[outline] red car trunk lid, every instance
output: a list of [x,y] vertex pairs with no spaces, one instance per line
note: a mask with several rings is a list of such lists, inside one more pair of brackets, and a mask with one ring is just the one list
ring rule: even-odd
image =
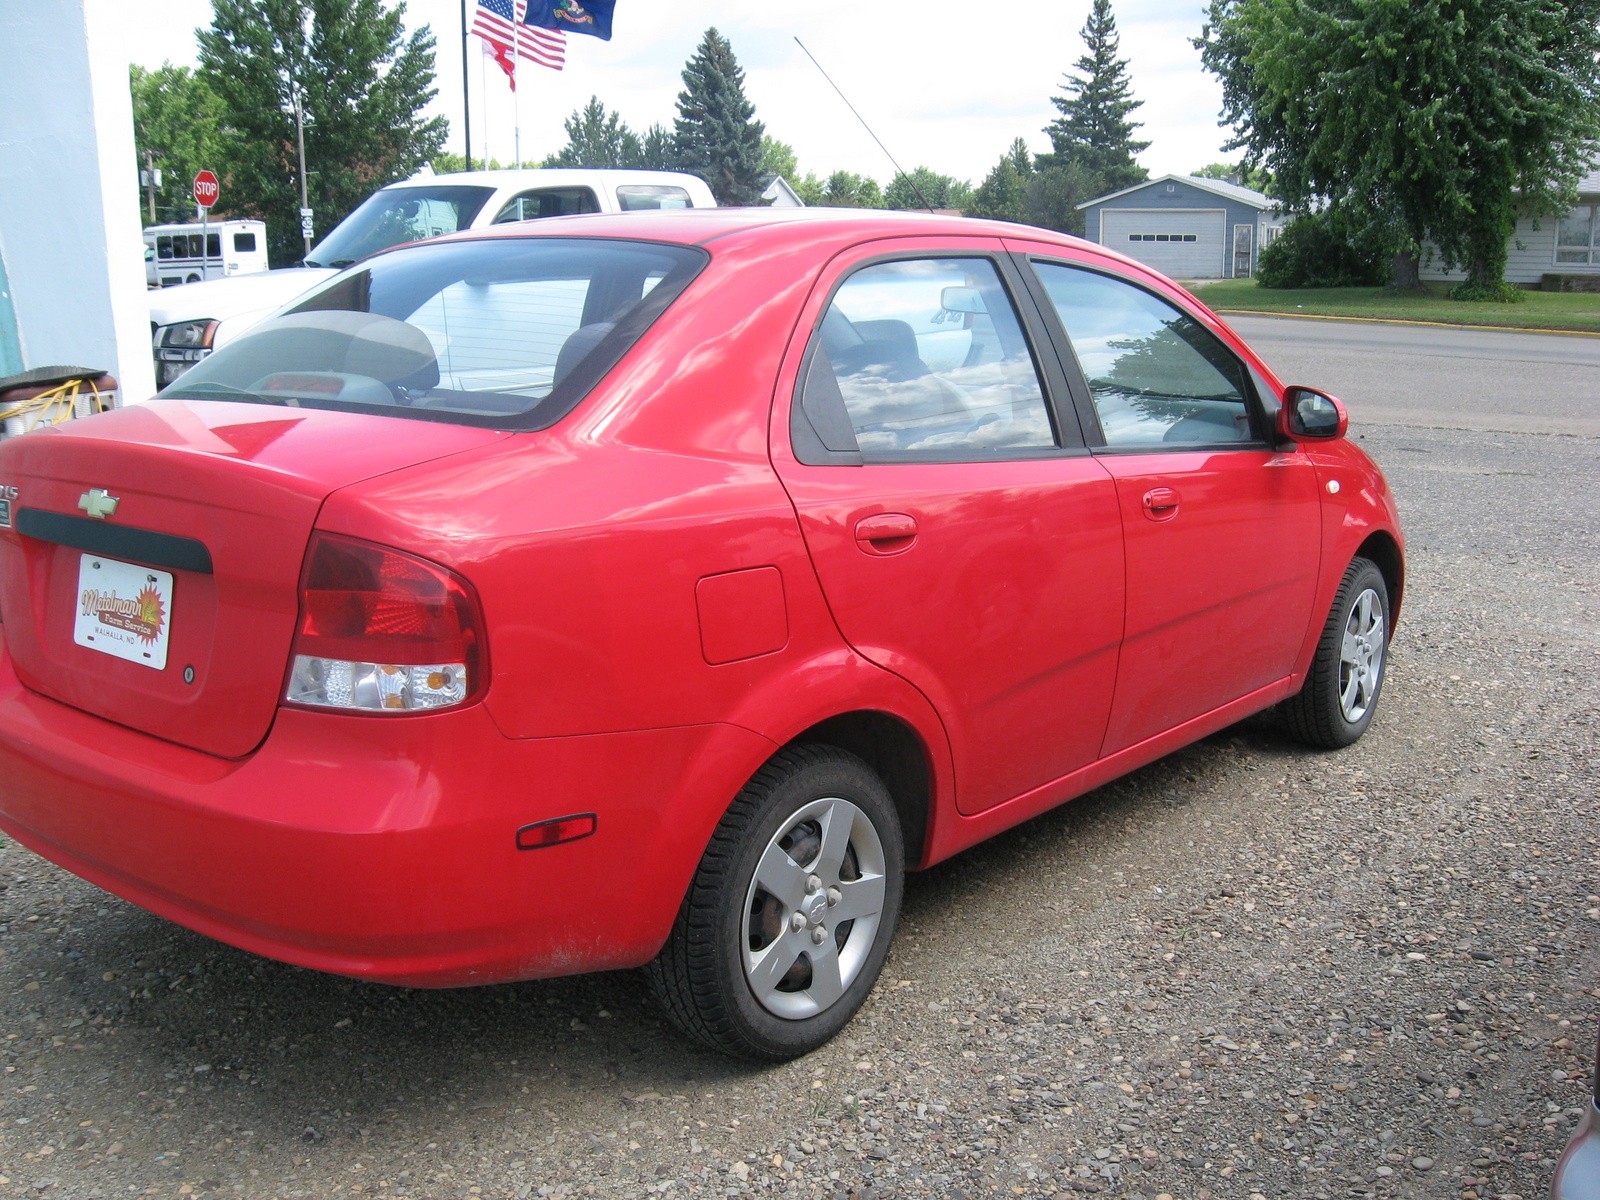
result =
[[21,682],[41,694],[151,735],[223,757],[243,757],[264,739],[279,703],[298,611],[298,585],[307,541],[324,498],[340,487],[501,439],[499,431],[363,414],[175,400],[155,401],[0,444],[0,486],[13,489],[11,528],[0,528],[0,611],[7,648]]

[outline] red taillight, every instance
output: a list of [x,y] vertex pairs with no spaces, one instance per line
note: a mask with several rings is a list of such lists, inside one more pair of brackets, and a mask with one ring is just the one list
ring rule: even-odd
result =
[[478,696],[485,683],[481,609],[467,581],[442,566],[397,550],[341,536],[318,533],[313,535],[301,583],[301,613],[285,700],[293,704],[377,712],[429,710],[462,704]]

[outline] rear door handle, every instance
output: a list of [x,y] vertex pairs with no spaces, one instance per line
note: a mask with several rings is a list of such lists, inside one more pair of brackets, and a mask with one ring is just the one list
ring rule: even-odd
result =
[[855,537],[859,549],[866,553],[881,556],[896,554],[910,548],[916,539],[918,528],[915,519],[910,515],[899,513],[881,513],[859,519],[855,527]]
[[1153,520],[1166,520],[1175,515],[1179,506],[1179,495],[1174,489],[1159,486],[1144,493],[1142,502],[1146,516]]

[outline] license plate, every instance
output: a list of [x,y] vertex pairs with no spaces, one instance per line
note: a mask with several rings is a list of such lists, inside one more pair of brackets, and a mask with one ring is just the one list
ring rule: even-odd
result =
[[173,576],[169,573],[111,559],[86,554],[81,558],[74,633],[75,644],[159,670],[166,666],[172,616]]

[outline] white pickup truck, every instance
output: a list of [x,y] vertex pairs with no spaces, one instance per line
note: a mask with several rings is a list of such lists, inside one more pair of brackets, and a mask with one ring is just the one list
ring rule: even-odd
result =
[[422,176],[386,186],[369,197],[314,247],[301,266],[166,288],[149,294],[157,386],[163,388],[206,355],[343,268],[384,248],[461,230],[555,215],[716,206],[704,181],[689,174],[636,170],[535,169],[468,172]]

